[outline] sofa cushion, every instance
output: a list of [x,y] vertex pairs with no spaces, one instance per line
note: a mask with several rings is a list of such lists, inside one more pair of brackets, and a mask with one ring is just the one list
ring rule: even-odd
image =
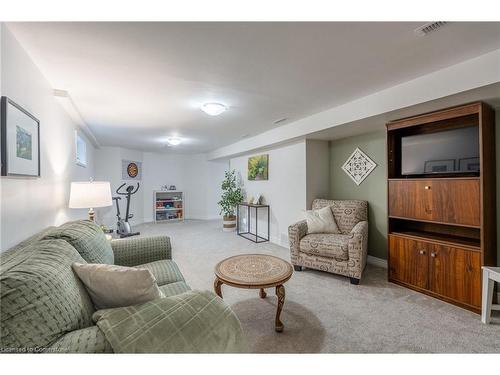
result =
[[137,268],[146,269],[150,271],[156,279],[157,283],[159,286],[176,282],[184,281],[184,278],[175,262],[171,260],[160,260],[136,266],[133,267]]
[[213,293],[208,291],[191,291],[176,296],[156,299],[143,304],[121,308],[101,310],[94,314],[94,319],[113,349],[115,353],[225,353],[243,352],[247,350],[246,341],[241,325],[236,315],[224,301]]
[[354,227],[359,222],[368,220],[368,205],[367,201],[357,200],[337,200],[315,199],[312,205],[313,210],[322,208],[330,205],[336,222],[342,234],[349,234]]
[[351,237],[350,235],[334,234],[308,234],[300,240],[300,251],[307,254],[327,257],[336,259],[338,261],[348,261],[348,244]]
[[67,241],[60,240],[42,240],[13,253],[6,259],[2,258],[0,269],[0,311],[2,332],[0,346],[15,351],[29,350],[34,348],[45,349],[66,333],[92,325],[93,305],[88,294],[83,285],[71,269],[71,264],[75,262],[85,262],[78,253]]
[[96,309],[101,309],[121,307],[144,303],[154,299],[163,297],[155,278],[149,270],[138,268],[104,264],[88,264],[74,263],[72,266],[74,271],[86,287],[88,291]]
[[70,332],[63,336],[50,347],[45,350],[46,353],[113,353],[112,347],[106,339],[103,332],[96,326],[93,326]]
[[63,239],[70,243],[80,254],[85,261],[89,263],[97,263],[114,264],[114,256],[110,242],[106,238],[104,233],[98,225],[88,220],[69,222],[51,230],[44,238],[57,239]]
[[175,282],[168,284],[167,284],[160,286],[160,290],[161,290],[165,297],[169,297],[184,293],[185,292],[189,291],[192,289],[183,281],[178,281],[180,282]]

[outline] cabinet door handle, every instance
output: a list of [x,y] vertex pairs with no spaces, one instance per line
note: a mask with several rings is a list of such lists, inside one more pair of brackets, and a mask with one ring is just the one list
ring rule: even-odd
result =
[[427,185],[423,188],[426,190],[431,190],[431,186],[429,185]]
[[424,250],[420,250],[419,253],[421,255],[425,255],[426,253],[426,251]]
[[433,252],[431,253],[431,257],[435,258],[436,256],[437,258],[437,253]]

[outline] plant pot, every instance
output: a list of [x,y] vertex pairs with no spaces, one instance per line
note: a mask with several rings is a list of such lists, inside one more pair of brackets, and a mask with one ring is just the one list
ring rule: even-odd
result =
[[223,219],[223,231],[228,232],[235,231],[236,229],[236,216],[232,215],[233,216],[224,216]]

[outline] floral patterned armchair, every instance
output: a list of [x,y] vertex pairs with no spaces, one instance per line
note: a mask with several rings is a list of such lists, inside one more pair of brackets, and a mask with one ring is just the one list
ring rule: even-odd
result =
[[330,206],[341,234],[307,234],[307,222],[304,220],[292,225],[288,228],[291,256],[291,260],[295,270],[300,271],[304,267],[315,269],[332,273],[348,276],[352,284],[359,284],[364,269],[366,264],[368,239],[368,201],[352,200],[336,200],[314,199],[312,209],[319,209]]

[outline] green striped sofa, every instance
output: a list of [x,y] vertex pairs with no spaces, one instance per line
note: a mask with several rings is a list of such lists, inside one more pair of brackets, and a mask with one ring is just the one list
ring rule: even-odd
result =
[[[239,352],[243,346],[243,338],[240,323],[229,307],[211,292],[191,291],[177,265],[172,259],[170,239],[166,236],[128,238],[108,241],[98,226],[89,221],[68,222],[60,227],[50,227],[0,255],[0,318],[0,353],[26,353],[41,352],[74,353],[149,352]],[[103,314],[96,311],[85,288],[70,267],[75,262],[104,263],[146,268],[153,273],[166,299],[172,299],[150,306],[155,316],[130,316],[131,324],[142,324],[146,327],[155,326],[164,328],[150,337],[145,332],[139,340],[134,338],[135,346],[122,345],[122,332],[115,332],[110,328],[95,323],[96,317]],[[143,305],[119,312],[135,314],[148,307]],[[130,336],[123,323],[120,329]],[[149,345],[138,346],[141,341]],[[163,325],[155,324],[162,319]],[[162,344],[155,345],[156,340]]]

